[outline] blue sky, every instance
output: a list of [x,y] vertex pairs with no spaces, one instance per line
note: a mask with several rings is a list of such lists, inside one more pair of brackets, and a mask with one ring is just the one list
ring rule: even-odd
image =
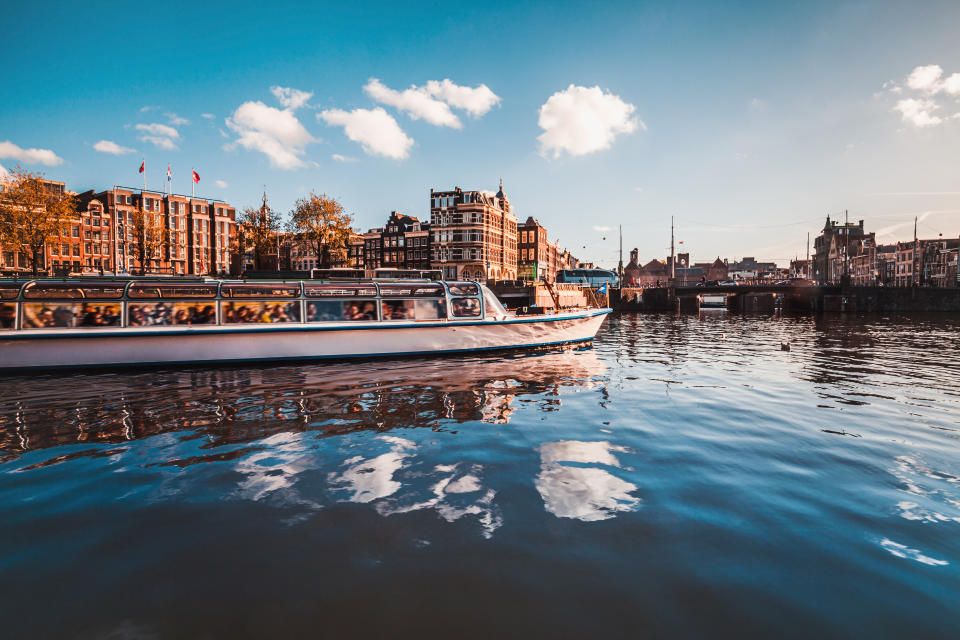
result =
[[960,100],[960,4],[955,2],[661,3],[392,3],[159,3],[146,5],[95,3],[30,6],[22,3],[5,8],[4,89],[0,102],[0,166],[37,169],[77,190],[141,184],[136,168],[146,158],[148,186],[160,188],[170,163],[176,192],[188,192],[191,167],[202,175],[197,194],[255,206],[265,185],[274,207],[284,211],[311,189],[338,197],[362,229],[383,224],[391,209],[426,218],[429,188],[496,189],[500,176],[520,218],[536,216],[564,246],[586,259],[616,264],[616,226],[623,224],[625,251],[637,246],[644,261],[667,253],[670,215],[676,218],[677,236],[696,260],[749,255],[781,261],[803,254],[808,230],[814,236],[828,214],[861,218],[886,241],[911,237],[914,215],[923,237],[960,235]]

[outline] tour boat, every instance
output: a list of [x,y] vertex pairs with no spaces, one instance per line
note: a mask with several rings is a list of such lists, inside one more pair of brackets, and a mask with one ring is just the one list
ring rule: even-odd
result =
[[362,358],[459,353],[583,343],[593,339],[610,309],[573,309],[547,314],[520,316],[509,313],[487,287],[477,282],[393,281],[196,281],[0,281],[0,370],[8,372],[25,370],[298,360]]

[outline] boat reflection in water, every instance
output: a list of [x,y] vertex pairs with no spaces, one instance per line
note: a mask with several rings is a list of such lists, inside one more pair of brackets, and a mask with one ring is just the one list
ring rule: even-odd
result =
[[[511,356],[326,364],[311,366],[112,373],[84,376],[82,385],[60,376],[9,379],[10,394],[19,400],[0,408],[0,460],[26,472],[85,458],[108,458],[112,468],[152,475],[153,487],[148,500],[164,500],[173,495],[197,495],[199,485],[209,483],[209,463],[227,464],[236,475],[230,498],[266,502],[294,510],[290,521],[299,520],[328,504],[340,502],[371,504],[382,516],[428,509],[449,522],[472,515],[488,538],[503,523],[494,488],[485,477],[484,445],[493,434],[468,428],[452,441],[463,449],[448,451],[437,445],[435,432],[458,432],[456,425],[470,423],[507,423],[522,400],[547,413],[559,407],[561,388],[591,389],[606,384],[606,367],[591,348],[567,349]],[[550,514],[589,521],[607,518],[637,504],[629,492],[635,487],[605,470],[619,466],[610,443],[562,441],[543,444],[539,449],[543,467],[526,475],[524,483],[536,485]]]

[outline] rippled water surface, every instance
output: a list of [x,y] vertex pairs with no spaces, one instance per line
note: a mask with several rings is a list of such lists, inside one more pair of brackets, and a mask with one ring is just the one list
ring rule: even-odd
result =
[[960,611],[960,322],[944,317],[801,318],[743,317],[704,311],[700,316],[634,315],[609,318],[592,348],[535,354],[354,363],[0,378],[0,633],[5,638],[368,637],[959,637]]

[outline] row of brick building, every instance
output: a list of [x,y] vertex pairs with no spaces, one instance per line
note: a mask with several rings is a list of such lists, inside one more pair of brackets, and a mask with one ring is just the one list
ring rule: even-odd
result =
[[865,232],[863,220],[853,223],[832,221],[828,215],[824,228],[814,242],[815,252],[812,261],[813,278],[820,283],[839,284],[846,280],[855,285],[866,286],[880,285],[902,287],[922,286],[935,287],[960,287],[960,274],[958,270],[958,257],[960,253],[960,238],[923,238],[883,245],[877,243],[875,232]]
[[[236,208],[222,201],[117,186],[105,191],[67,192],[63,182],[44,180],[45,187],[57,195],[73,195],[77,205],[76,215],[58,236],[50,238],[40,271],[65,274],[140,273],[174,275],[235,275],[253,267],[252,255],[238,253]],[[576,267],[580,263],[570,253],[548,239],[547,229],[532,217],[520,224],[501,183],[497,194],[479,190],[430,191],[429,222],[393,211],[384,226],[352,234],[345,260],[339,266],[368,269],[440,270],[447,279],[516,280],[555,279],[558,271]],[[276,233],[276,255],[267,262],[277,269],[309,270],[321,266],[313,250],[298,243],[293,233]],[[133,215],[141,209],[152,227],[163,230],[165,241],[140,263],[136,249]],[[26,272],[32,269],[24,252],[14,247],[1,247],[0,271],[11,273]]]
[[[578,267],[579,262],[570,252],[549,240],[546,228],[532,217],[520,224],[501,183],[497,194],[479,190],[465,190],[458,187],[447,191],[430,190],[429,222],[393,210],[384,226],[351,235],[346,261],[340,266],[364,269],[438,270],[448,279],[513,280],[554,280],[560,270]],[[298,248],[292,236],[280,242],[290,247],[290,269],[307,270],[318,266],[316,256],[308,249]]]
[[[227,274],[231,269],[231,244],[236,232],[236,209],[227,203],[217,200],[116,186],[105,191],[68,192],[63,182],[43,180],[44,187],[55,195],[75,197],[76,212],[55,237],[49,237],[42,264],[36,265],[41,272],[84,274],[115,273],[148,273],[178,275]],[[135,248],[134,211],[143,211],[151,228],[163,230],[166,241],[141,262]],[[5,246],[0,249],[0,271],[8,273],[30,272],[32,268],[24,251],[18,247]]]

